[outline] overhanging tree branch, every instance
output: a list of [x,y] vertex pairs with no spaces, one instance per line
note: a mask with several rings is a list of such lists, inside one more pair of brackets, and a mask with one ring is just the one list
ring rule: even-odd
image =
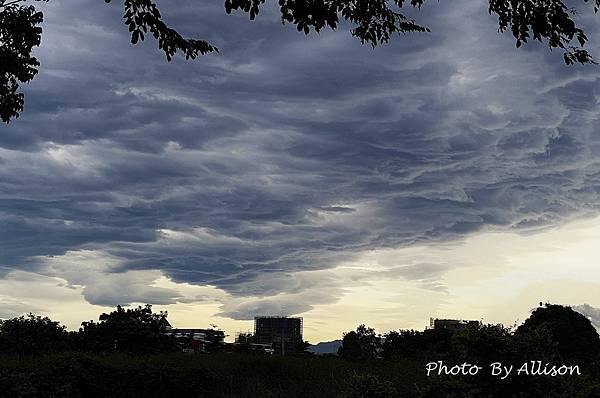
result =
[[[353,25],[351,33],[363,43],[374,47],[389,42],[392,36],[414,32],[429,32],[428,28],[407,17],[402,11],[406,7],[420,8],[426,0],[278,0],[282,23],[295,25],[298,31],[308,34],[312,31],[319,32],[325,28],[336,29],[342,19]],[[575,22],[576,11],[560,0],[489,0],[489,13],[497,15],[499,32],[510,31],[515,39],[517,48],[531,39],[546,43],[550,49],[559,49],[563,51],[565,64],[595,64],[593,57],[584,47],[589,40],[584,31]],[[28,0],[0,0],[0,119],[7,123],[18,116],[24,107],[24,97],[20,91],[20,84],[30,82],[38,72],[39,61],[31,55],[33,48],[39,45],[41,40],[43,15],[31,5],[24,5]],[[135,44],[144,40],[149,33],[157,42],[159,49],[164,52],[169,62],[179,52],[188,60],[219,50],[206,40],[185,38],[164,22],[157,6],[152,0],[122,0],[124,10],[123,19],[131,34],[131,42]],[[250,19],[255,19],[266,0],[225,0],[224,6],[227,13],[238,10],[249,14]],[[600,8],[600,0],[582,0],[586,3],[593,2],[595,14]],[[108,4],[113,0],[104,0]]]
[[[199,55],[204,55],[211,52],[218,52],[218,49],[204,40],[188,39],[183,38],[177,31],[167,26],[163,21],[160,12],[155,3],[150,0],[124,0],[124,13],[123,18],[131,33],[131,41],[133,45],[143,40],[148,31],[158,42],[159,47],[165,54],[168,61],[171,61],[173,56],[178,52],[182,53],[186,59],[194,59]],[[112,0],[105,0],[109,4]]]

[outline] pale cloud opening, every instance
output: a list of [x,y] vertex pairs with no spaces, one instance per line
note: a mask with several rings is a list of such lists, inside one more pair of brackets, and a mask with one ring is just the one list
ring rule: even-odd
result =
[[[0,298],[6,317],[35,310],[61,320],[71,328],[77,328],[80,322],[110,309],[110,305],[90,305],[89,293],[105,288],[104,297],[113,297],[115,303],[144,304],[132,297],[147,297],[156,302],[156,310],[167,310],[173,323],[181,327],[213,323],[227,329],[231,338],[239,331],[252,330],[252,317],[260,314],[301,315],[305,318],[306,336],[311,341],[332,340],[361,323],[367,323],[382,332],[402,328],[424,329],[430,317],[454,317],[482,320],[487,323],[502,323],[510,327],[523,321],[540,301],[570,305],[587,316],[597,325],[600,300],[597,293],[600,283],[596,270],[595,256],[597,240],[600,235],[600,218],[588,221],[581,221],[527,235],[492,231],[473,234],[460,241],[442,245],[418,245],[406,248],[368,251],[331,269],[277,275],[246,283],[246,294],[233,295],[213,286],[202,286],[175,282],[155,272],[140,276],[105,273],[107,268],[117,266],[99,254],[90,252],[72,253],[46,260],[48,275],[65,266],[64,279],[19,271],[10,272],[0,283],[3,294]],[[87,265],[76,270],[74,262]],[[26,289],[30,284],[36,284],[36,290]],[[269,292],[280,290],[287,292],[274,294]]]

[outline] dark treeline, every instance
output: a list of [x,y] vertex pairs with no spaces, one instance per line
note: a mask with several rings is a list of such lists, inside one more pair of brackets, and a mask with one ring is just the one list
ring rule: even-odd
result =
[[[379,360],[387,363],[402,360],[409,360],[424,372],[428,363],[442,361],[448,368],[465,363],[484,367],[476,376],[439,373],[436,367],[428,379],[413,392],[416,396],[443,397],[600,397],[600,336],[586,317],[568,307],[547,304],[534,310],[529,318],[521,325],[513,329],[498,325],[473,324],[454,332],[447,329],[430,329],[423,331],[406,330],[394,331],[378,336],[372,328],[361,325],[357,329],[344,335],[343,344],[338,353],[342,359],[361,362]],[[551,373],[552,366],[578,366],[580,375],[558,376],[547,375],[537,376],[531,361],[539,361]],[[377,385],[390,396],[402,396],[403,385],[398,389],[383,380],[369,387],[373,389]],[[492,363],[499,363],[507,367],[513,366],[513,372],[503,379],[491,372]],[[523,364],[528,364],[527,372],[516,373]]]
[[[251,354],[215,346],[208,354],[186,355],[181,353],[181,343],[166,333],[166,313],[153,313],[150,306],[127,309],[119,307],[113,312],[101,315],[98,321],[84,322],[78,331],[68,331],[56,321],[31,314],[26,316],[0,321],[0,397],[268,397],[503,397],[549,397],[600,398],[600,337],[587,318],[567,307],[547,304],[536,309],[524,323],[515,328],[493,325],[473,324],[455,331],[440,329],[391,331],[383,335],[364,325],[344,334],[338,355],[316,356],[305,354],[283,357]],[[578,366],[581,374],[568,376],[517,375],[515,370],[528,361],[540,361],[544,364]],[[427,364],[442,361],[450,367],[467,363],[483,367],[477,375],[449,375],[435,371],[427,376]],[[490,373],[489,365],[494,362],[515,366],[513,373],[503,379]]]
[[28,356],[70,351],[97,353],[109,353],[114,352],[134,354],[151,354],[175,352],[179,349],[173,338],[165,334],[166,330],[165,323],[166,313],[153,313],[150,305],[143,307],[125,309],[119,306],[113,312],[101,314],[97,322],[91,321],[83,322],[79,330],[70,332],[58,322],[45,317],[32,314],[6,320],[0,320],[0,354],[21,356]]

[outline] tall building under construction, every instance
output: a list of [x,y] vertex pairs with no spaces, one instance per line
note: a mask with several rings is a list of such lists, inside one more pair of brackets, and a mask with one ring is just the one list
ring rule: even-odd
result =
[[272,344],[275,353],[283,355],[293,352],[303,340],[303,319],[298,317],[255,317],[254,328],[254,342],[260,344]]

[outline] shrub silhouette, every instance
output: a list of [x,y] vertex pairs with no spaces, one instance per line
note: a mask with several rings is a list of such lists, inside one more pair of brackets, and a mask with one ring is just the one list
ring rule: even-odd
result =
[[600,338],[596,330],[585,316],[575,311],[568,307],[550,304],[547,304],[534,310],[530,317],[521,325],[516,329],[515,336],[520,337],[533,333],[549,333],[551,339],[556,345],[558,352],[563,359],[573,361],[587,361],[594,360],[600,355]]
[[338,355],[344,359],[356,361],[361,360],[367,360],[374,359],[378,357],[381,344],[381,336],[376,335],[374,329],[367,327],[364,325],[359,325],[356,330],[344,334],[342,345],[338,350]]
[[69,345],[69,335],[66,331],[65,327],[47,317],[42,317],[31,313],[26,316],[19,317],[6,320],[0,320],[0,353],[17,355],[21,356],[28,355],[59,351],[66,349]]
[[118,305],[116,310],[107,314],[103,313],[99,317],[99,322],[83,322],[80,331],[80,339],[85,349],[97,352],[123,352],[139,354],[155,353],[176,351],[177,347],[175,341],[172,337],[165,335],[166,325],[165,321],[167,313],[153,313],[151,304],[141,307],[125,309]]

